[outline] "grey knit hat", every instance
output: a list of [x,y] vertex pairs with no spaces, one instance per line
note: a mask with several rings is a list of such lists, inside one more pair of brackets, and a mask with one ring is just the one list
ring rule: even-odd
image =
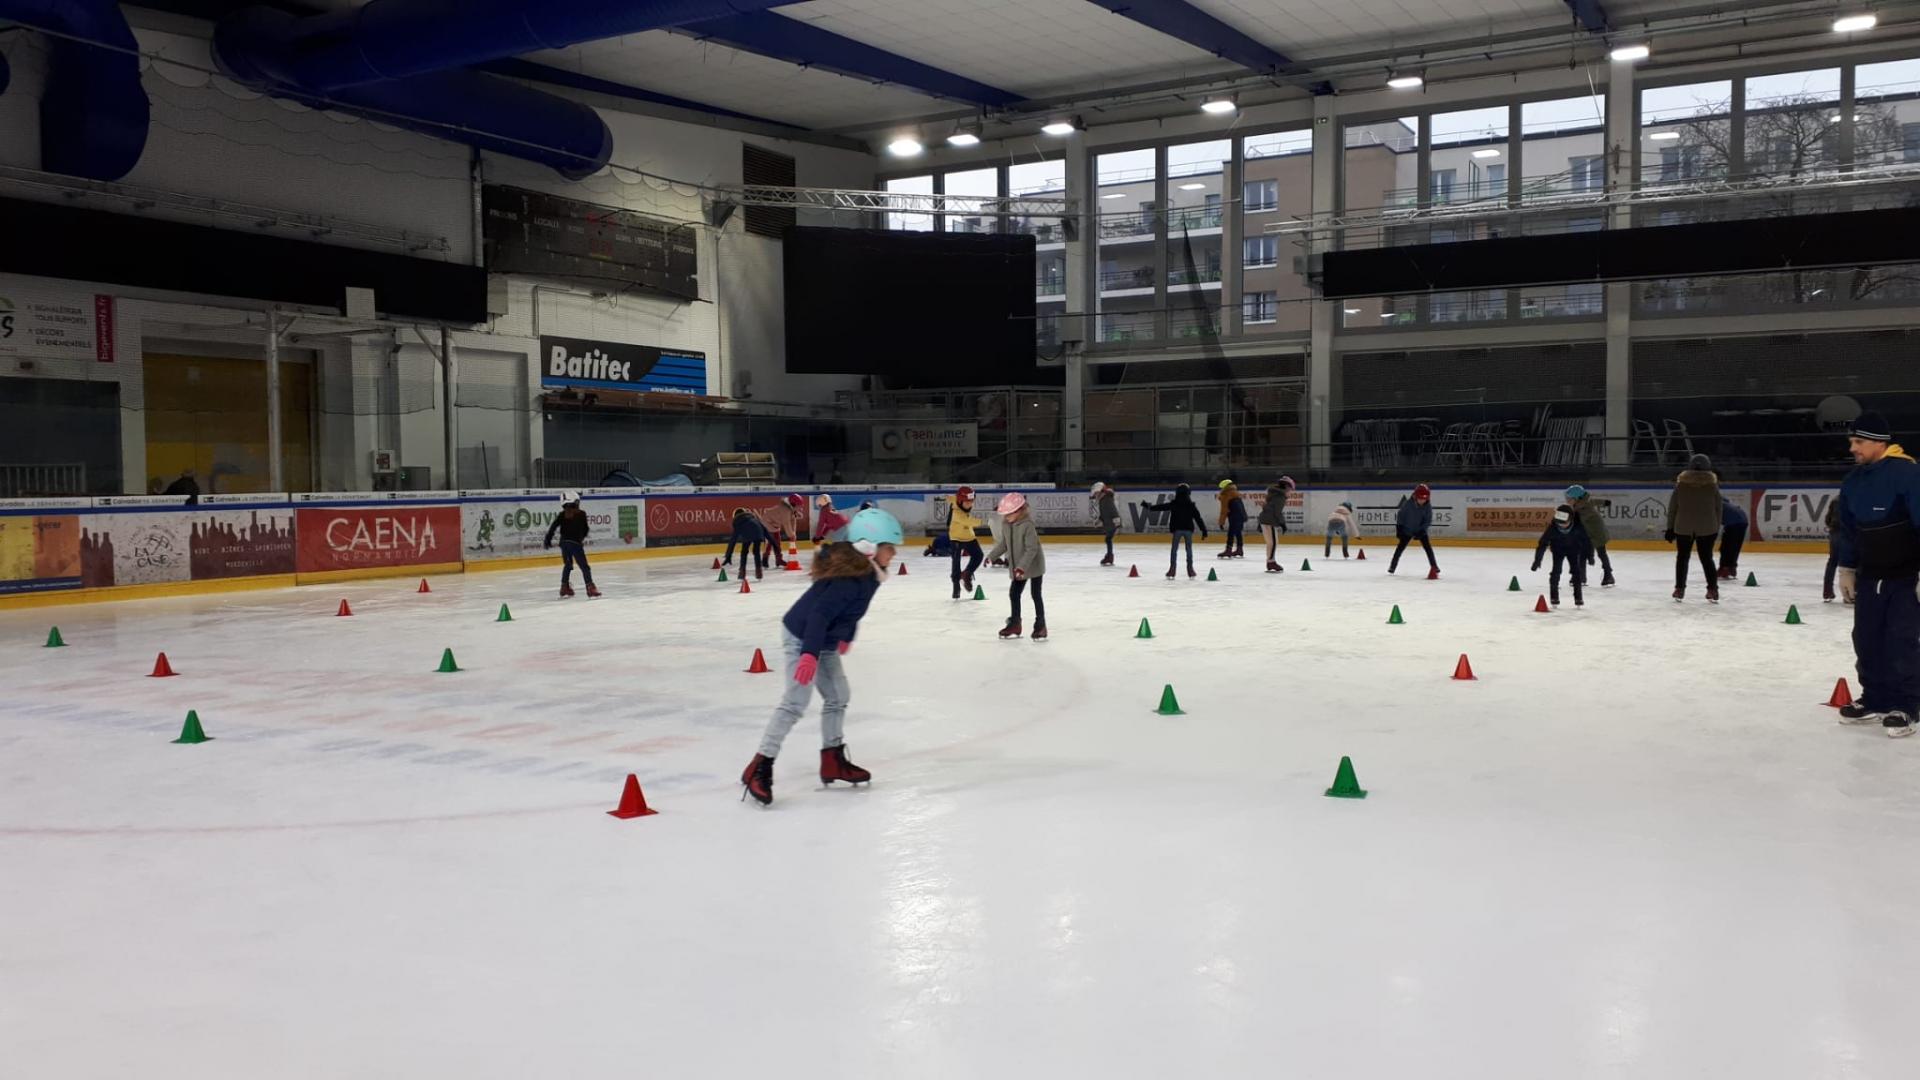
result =
[[1705,453],[1694,453],[1689,460],[1688,469],[1695,471],[1711,471],[1712,467],[1710,458]]

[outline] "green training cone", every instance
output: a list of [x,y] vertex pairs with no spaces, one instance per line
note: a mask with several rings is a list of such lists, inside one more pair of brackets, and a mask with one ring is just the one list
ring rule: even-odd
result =
[[976,601],[982,601],[986,600],[986,596],[983,586],[977,586],[973,598]]
[[1388,625],[1403,625],[1404,621],[1402,614],[1397,605],[1393,605],[1389,618],[1387,621]]
[[1216,571],[1210,568],[1209,573],[1207,576],[1206,580],[1210,582],[1217,582],[1218,580]]
[[65,647],[65,643],[57,626],[50,629],[50,631],[44,647],[48,648],[61,647]]
[[1160,702],[1156,712],[1161,715],[1184,715],[1184,711],[1180,708],[1172,686],[1168,683],[1164,688]]
[[1791,605],[1784,620],[1785,625],[1801,625],[1802,621],[1796,606]]
[[1368,793],[1360,788],[1350,757],[1342,756],[1333,785],[1323,793],[1328,797],[1358,799],[1365,799]]
[[723,583],[729,580],[726,570],[723,567],[719,572],[716,581]]
[[461,670],[457,665],[453,654],[450,648],[445,648],[437,673],[455,673]]
[[1757,579],[1754,573],[1750,571],[1744,583],[1744,587],[1758,587]]
[[1304,559],[1300,570],[1304,572],[1310,572],[1312,569],[1310,564],[1310,560]]
[[1516,575],[1510,579],[1510,583],[1507,589],[1510,592],[1518,592],[1522,591]]
[[503,603],[500,607],[496,622],[508,622],[513,621],[507,604]]
[[197,711],[190,710],[186,717],[180,737],[172,741],[176,744],[198,744],[211,740],[204,732]]
[[1154,636],[1147,619],[1143,617],[1140,623],[1136,636],[1137,639],[1150,639]]

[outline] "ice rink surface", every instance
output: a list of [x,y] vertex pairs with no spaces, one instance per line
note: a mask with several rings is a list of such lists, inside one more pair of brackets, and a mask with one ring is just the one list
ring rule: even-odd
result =
[[[1004,571],[982,570],[988,602],[950,602],[944,562],[917,557],[879,593],[850,657],[849,755],[877,777],[869,789],[819,789],[817,700],[778,760],[773,808],[739,802],[738,780],[780,691],[782,674],[743,674],[756,646],[778,667],[779,618],[805,582],[774,571],[748,596],[714,582],[708,556],[603,564],[601,600],[555,598],[556,569],[437,578],[424,596],[408,581],[0,612],[0,1075],[25,1078],[1044,1077],[1907,1079],[1919,1074],[1920,742],[1837,725],[1826,697],[1852,668],[1849,609],[1820,603],[1817,557],[1748,555],[1761,587],[1729,586],[1719,607],[1670,601],[1671,555],[1617,553],[1621,586],[1544,616],[1530,610],[1547,583],[1524,551],[1441,549],[1443,580],[1388,576],[1380,547],[1363,563],[1289,546],[1283,576],[1201,555],[1220,582],[1164,581],[1164,547],[1123,546],[1117,569],[1097,568],[1098,547],[1049,545],[1049,642],[995,640],[1006,611]],[[628,821],[606,817],[630,771],[660,814]],[[1353,757],[1366,801],[1323,798],[1342,754]],[[190,707],[215,741],[173,745]],[[1153,712],[1169,682],[1187,715]],[[180,677],[145,677],[163,649]],[[1449,680],[1464,651],[1480,681]],[[465,671],[435,674],[444,647]],[[56,622],[69,647],[39,647]]]

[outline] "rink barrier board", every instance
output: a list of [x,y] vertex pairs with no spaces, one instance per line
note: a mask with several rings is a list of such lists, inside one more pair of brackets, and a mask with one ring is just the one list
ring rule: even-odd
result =
[[[180,497],[124,496],[46,500],[0,500],[0,521],[35,516],[72,518],[88,541],[125,533],[128,522],[152,521],[170,565],[142,550],[133,578],[171,575],[175,579],[119,581],[120,552],[96,553],[76,585],[67,552],[57,572],[0,584],[0,609],[206,593],[558,564],[558,553],[547,551],[468,557],[466,510],[516,503],[549,506],[559,498],[554,488],[462,492],[329,493],[213,495],[188,508]],[[238,568],[297,556],[298,538],[291,527],[301,511],[343,510],[360,519],[383,508],[453,509],[462,520],[457,552],[424,551],[392,565],[330,569],[248,574]],[[1538,541],[1531,519],[1521,535],[1521,518],[1542,515],[1563,489],[1491,486],[1432,489],[1444,510],[1480,504],[1506,535],[1458,536],[1459,515],[1432,531],[1436,546],[1529,549]],[[787,493],[790,487],[765,489],[582,489],[583,502],[628,504],[640,520],[630,536],[590,545],[589,556],[598,561],[722,553],[725,544],[696,537],[663,538],[657,543],[645,536],[645,502]],[[1757,526],[1746,549],[1757,552],[1825,553],[1825,539],[1765,540],[1761,529],[1808,533],[1836,487],[1728,488],[1750,507]],[[1361,546],[1381,547],[1393,541],[1387,499],[1397,502],[1405,485],[1356,485],[1297,491],[1287,510],[1292,532],[1281,540],[1293,548],[1323,546],[1324,519],[1316,511],[1342,499],[1382,500],[1352,539]],[[1062,491],[1042,485],[982,486],[977,489],[988,507],[1004,492],[1026,493],[1049,543],[1101,543],[1085,491]],[[950,487],[806,487],[805,495],[830,494],[843,510],[868,498],[896,512],[908,530],[905,558],[927,540],[928,522],[945,509]],[[1116,488],[1126,506],[1117,542],[1153,546],[1167,542],[1164,522],[1138,508],[1170,496],[1170,488]],[[1638,519],[1627,524],[1644,535],[1615,537],[1608,546],[1615,550],[1672,550],[1669,544],[1645,537],[1651,507],[1663,508],[1667,485],[1596,485],[1595,494],[1637,498]],[[229,530],[243,513],[267,539],[258,549],[228,544],[215,552],[191,551],[186,539],[224,516]],[[1218,503],[1204,486],[1195,500],[1212,519]],[[1246,492],[1251,518],[1265,499],[1262,490]],[[115,584],[96,586],[103,558]],[[1257,526],[1248,521],[1248,540],[1263,545]],[[215,565],[200,577],[202,556]],[[274,515],[286,516],[288,528],[278,528]],[[0,552],[20,562],[21,552]],[[976,510],[991,525],[994,515]]]

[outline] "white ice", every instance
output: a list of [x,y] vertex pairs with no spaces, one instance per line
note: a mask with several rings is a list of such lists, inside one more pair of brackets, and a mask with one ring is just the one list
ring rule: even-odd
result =
[[[1098,548],[1061,543],[1049,547],[1050,642],[1004,641],[1005,572],[983,572],[988,602],[950,602],[943,561],[915,557],[879,594],[851,655],[850,755],[877,775],[869,789],[817,785],[817,702],[779,759],[773,808],[739,802],[737,781],[780,690],[779,676],[742,673],[757,645],[777,663],[778,619],[804,582],[773,572],[747,597],[713,581],[706,556],[602,565],[603,600],[555,598],[557,569],[439,578],[428,596],[405,581],[0,613],[0,1076],[27,1078],[957,1077],[1909,1078],[1920,1074],[1920,1029],[1911,1012],[1920,962],[1920,742],[1837,725],[1827,695],[1852,670],[1849,609],[1820,603],[1817,557],[1750,555],[1760,588],[1728,587],[1720,606],[1672,603],[1670,555],[1618,553],[1621,586],[1540,616],[1527,551],[1441,549],[1445,578],[1389,577],[1378,547],[1364,563],[1289,547],[1284,575],[1263,575],[1257,558],[1220,566],[1220,582],[1164,581],[1163,546],[1123,547],[1119,569],[1097,569]],[[606,816],[630,770],[660,814],[627,822]],[[1352,755],[1368,800],[1323,798],[1341,754]],[[172,745],[190,707],[215,741]],[[1169,682],[1187,715],[1153,713]],[[182,675],[145,678],[161,649]],[[1464,651],[1481,681],[1449,680]],[[434,674],[445,646],[466,671]],[[70,647],[38,647],[57,622]]]

